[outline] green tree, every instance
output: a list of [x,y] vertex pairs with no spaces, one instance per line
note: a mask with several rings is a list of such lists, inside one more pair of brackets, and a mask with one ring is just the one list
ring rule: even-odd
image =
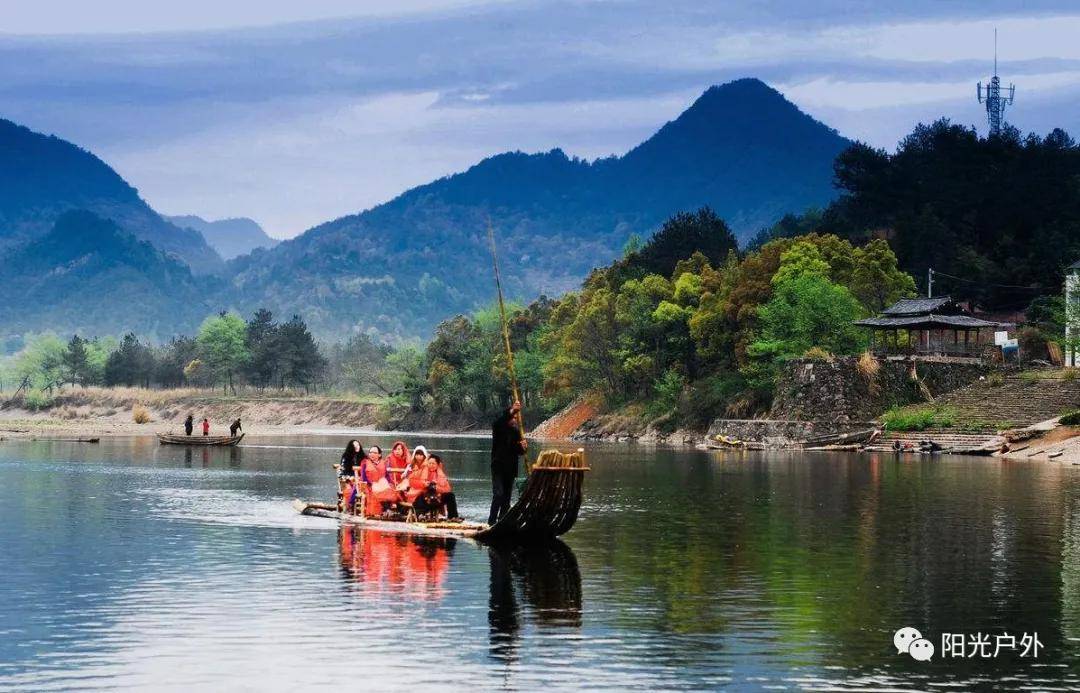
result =
[[44,334],[28,338],[22,351],[16,356],[14,367],[16,379],[30,388],[51,391],[67,381],[67,374],[64,364],[66,345],[57,336],[50,334]]
[[246,324],[245,343],[249,356],[243,367],[244,373],[250,383],[261,389],[268,387],[274,379],[279,366],[280,354],[282,349],[279,326],[274,322],[272,312],[261,307]]
[[412,410],[417,411],[421,409],[424,395],[427,391],[427,381],[424,365],[425,361],[423,352],[414,345],[405,345],[396,349],[387,356],[387,375],[392,387],[399,397],[403,398]]
[[572,295],[563,301],[553,314],[553,319],[562,324],[549,335],[554,356],[544,369],[549,393],[572,390],[579,392],[598,386],[609,393],[621,395],[624,391],[617,345],[619,327],[616,314],[617,295],[607,287],[602,286],[577,296]]
[[102,385],[105,381],[105,371],[109,355],[119,347],[119,343],[115,337],[107,336],[83,342],[87,357],[87,368],[85,379],[85,385]]
[[759,309],[761,324],[760,337],[750,346],[749,353],[754,360],[749,374],[759,387],[767,385],[775,375],[776,367],[781,360],[802,355],[815,346],[836,355],[857,353],[866,348],[866,334],[852,323],[864,315],[864,309],[850,291],[818,273],[809,272],[804,274],[787,278],[776,285],[773,298]]
[[855,265],[849,287],[857,299],[871,312],[879,312],[901,298],[914,296],[916,292],[915,280],[907,273],[900,270],[897,257],[884,239],[873,239],[864,246],[855,249]]
[[77,335],[73,335],[63,355],[63,364],[67,381],[73,384],[81,384],[85,386],[89,369],[86,342]]
[[354,334],[344,343],[334,348],[330,360],[330,370],[339,374],[350,389],[361,394],[377,393],[389,396],[393,394],[392,386],[388,379],[387,367],[387,358],[393,349],[385,344],[378,342],[367,334]]
[[639,267],[647,272],[670,277],[679,261],[688,258],[696,251],[713,263],[722,262],[730,252],[737,249],[737,241],[727,224],[707,206],[693,213],[680,212],[665,222],[661,228],[645,245],[641,250],[627,258],[631,265]]
[[110,353],[106,361],[104,376],[105,385],[123,385],[149,387],[155,368],[155,364],[153,354],[149,346],[141,343],[134,333],[129,333],[124,336],[116,350]]
[[226,395],[230,390],[235,393],[234,375],[243,367],[249,356],[246,345],[246,324],[238,315],[224,312],[205,319],[200,328],[196,339],[199,357],[211,383],[221,384]]
[[188,383],[188,379],[185,373],[186,366],[198,356],[198,346],[196,340],[190,337],[181,336],[172,338],[169,342],[158,350],[154,379],[158,383],[165,387],[180,387]]
[[280,326],[276,340],[280,362],[278,377],[280,388],[287,385],[300,386],[307,390],[314,389],[326,370],[327,364],[304,320],[298,315],[294,315],[290,320]]

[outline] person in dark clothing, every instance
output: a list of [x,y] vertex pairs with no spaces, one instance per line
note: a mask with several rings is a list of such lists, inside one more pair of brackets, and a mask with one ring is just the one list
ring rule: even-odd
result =
[[354,439],[349,441],[340,459],[340,463],[338,467],[338,476],[350,479],[354,478],[355,471],[358,461],[362,459],[366,455],[359,440]]
[[238,431],[242,431],[241,421],[239,417],[229,426],[230,436],[235,437]]
[[188,437],[192,435],[194,423],[193,422],[193,415],[189,414],[185,420],[184,424],[185,432]]
[[492,423],[492,445],[491,464],[492,486],[492,501],[488,521],[488,525],[494,525],[509,509],[513,485],[518,472],[519,458],[527,449],[527,442],[523,437],[518,423],[521,407],[520,402],[516,402]]
[[361,443],[354,439],[349,441],[343,453],[337,466],[339,487],[338,496],[339,509],[344,510],[352,506],[355,496],[354,484],[359,461],[363,459],[364,453]]

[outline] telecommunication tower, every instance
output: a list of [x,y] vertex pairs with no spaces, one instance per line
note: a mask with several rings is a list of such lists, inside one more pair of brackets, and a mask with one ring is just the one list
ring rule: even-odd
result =
[[996,136],[1000,134],[1006,107],[1013,104],[1015,93],[1015,85],[1010,83],[1007,89],[1007,95],[1003,95],[1000,80],[997,74],[997,31],[995,27],[994,38],[994,73],[985,89],[980,81],[977,85],[977,96],[979,103],[985,103],[989,125],[989,136]]

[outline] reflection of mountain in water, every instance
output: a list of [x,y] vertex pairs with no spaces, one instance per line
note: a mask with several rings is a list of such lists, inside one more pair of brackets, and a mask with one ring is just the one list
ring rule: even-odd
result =
[[[509,548],[490,547],[490,586],[489,617],[490,651],[493,658],[509,661],[515,660],[524,619],[531,620],[538,628],[580,627],[582,610],[581,577],[576,558],[570,548],[557,540],[547,544]],[[519,606],[519,597],[524,601],[525,612]]]

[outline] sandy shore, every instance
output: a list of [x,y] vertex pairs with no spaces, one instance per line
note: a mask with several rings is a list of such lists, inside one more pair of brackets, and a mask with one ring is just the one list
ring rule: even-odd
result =
[[[135,388],[81,388],[67,390],[57,395],[51,405],[39,410],[31,410],[16,402],[6,401],[0,411],[0,438],[56,438],[148,435],[167,432],[178,433],[183,431],[183,420],[190,413],[199,423],[204,416],[210,419],[212,435],[227,435],[229,423],[240,417],[245,434],[297,434],[301,433],[370,430],[379,428],[380,410],[377,404],[358,400],[296,396],[273,396],[229,397],[198,390],[143,390]],[[149,412],[150,421],[142,424],[134,422],[133,409],[143,407]]]
[[1011,460],[1036,461],[1080,465],[1080,427],[1060,426],[1054,419],[1032,427],[1039,434],[1028,439],[1011,443],[1009,451],[1000,455]]

